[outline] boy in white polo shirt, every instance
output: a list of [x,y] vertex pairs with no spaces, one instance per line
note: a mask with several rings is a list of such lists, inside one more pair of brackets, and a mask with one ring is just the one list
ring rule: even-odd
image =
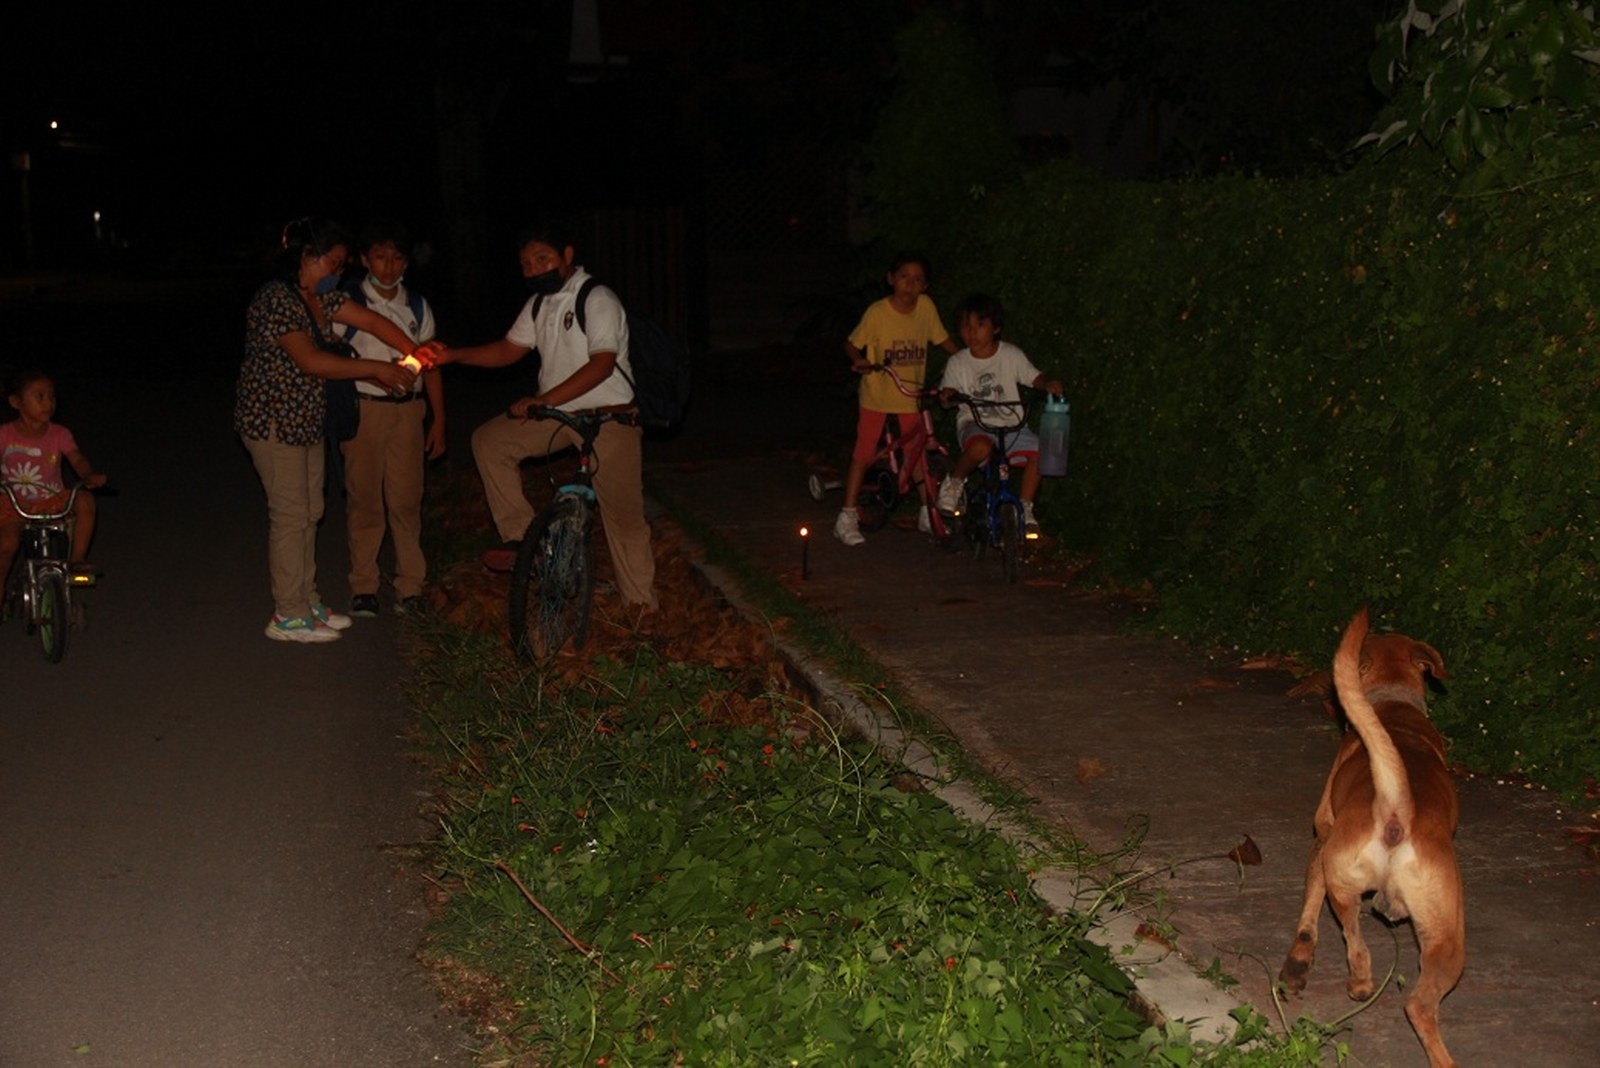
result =
[[[396,397],[358,379],[360,418],[356,436],[340,445],[344,459],[350,568],[351,616],[378,615],[379,553],[387,530],[393,544],[396,568],[393,582],[398,612],[420,609],[427,567],[420,542],[424,460],[439,457],[446,448],[442,380],[436,369],[420,374],[411,392]],[[410,231],[399,222],[375,221],[364,230],[359,243],[360,260],[367,273],[352,298],[390,319],[416,343],[435,337],[435,318],[427,302],[403,283],[413,247]],[[393,363],[404,356],[369,333],[356,331],[347,338],[360,358]],[[432,423],[425,420],[431,407]]]
[[[498,416],[481,425],[472,436],[473,453],[502,544],[484,554],[484,564],[493,570],[511,570],[523,535],[536,513],[523,492],[520,462],[577,444],[576,434],[558,422],[526,417],[529,407],[542,406],[574,411],[633,407],[626,314],[614,291],[600,284],[587,297],[583,325],[578,324],[575,307],[578,292],[590,275],[574,262],[575,251],[565,227],[548,220],[521,231],[517,241],[520,269],[531,295],[504,338],[480,346],[449,349],[444,360],[485,367],[507,367],[537,348],[540,355],[538,394],[512,403],[510,416]],[[627,605],[650,612],[659,606],[653,587],[654,563],[642,492],[642,428],[608,420],[595,441],[594,487],[619,591]]]

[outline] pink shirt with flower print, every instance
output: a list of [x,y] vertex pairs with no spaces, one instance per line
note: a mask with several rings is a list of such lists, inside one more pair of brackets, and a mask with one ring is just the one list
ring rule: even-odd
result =
[[42,501],[62,492],[64,488],[61,466],[63,456],[78,449],[73,435],[67,428],[54,423],[47,424],[45,432],[41,437],[30,437],[20,431],[20,422],[16,420],[0,425],[0,479],[11,485],[20,501]]

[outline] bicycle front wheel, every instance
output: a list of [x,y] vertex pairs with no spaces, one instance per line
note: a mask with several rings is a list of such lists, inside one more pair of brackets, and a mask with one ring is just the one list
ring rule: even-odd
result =
[[589,536],[592,516],[588,504],[569,496],[555,502],[536,517],[526,533],[512,574],[509,608],[510,637],[514,651],[525,659],[537,662],[560,653],[570,643],[575,652],[586,643],[591,610],[594,579]]
[[59,663],[63,657],[66,649],[68,631],[67,594],[64,576],[58,572],[48,571],[40,575],[36,592],[37,599],[34,625],[43,655],[49,663]]
[[884,527],[899,500],[898,475],[884,464],[868,470],[859,494],[857,503],[859,528],[868,532],[876,532]]
[[1010,500],[1002,500],[996,508],[1003,576],[1007,583],[1016,583],[1018,575],[1018,564],[1023,534],[1021,510],[1015,502]]

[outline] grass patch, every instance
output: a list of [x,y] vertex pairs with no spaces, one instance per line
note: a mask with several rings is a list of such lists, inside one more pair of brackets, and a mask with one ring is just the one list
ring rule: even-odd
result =
[[[438,837],[430,854],[438,917],[427,955],[458,1004],[483,1027],[483,1064],[930,1065],[1316,1064],[1328,1036],[1305,1024],[1282,1040],[1267,1038],[1264,1018],[1242,1013],[1238,1040],[1225,1048],[1197,1046],[1181,1023],[1154,1028],[1128,1003],[1133,986],[1108,952],[1087,939],[1096,909],[1060,916],[1045,909],[1030,885],[1043,859],[960,817],[891,759],[837,729],[782,684],[766,629],[721,606],[688,605],[685,579],[660,560],[673,608],[647,632],[615,635],[586,654],[533,670],[510,659],[498,628],[461,625],[489,615],[445,612],[411,627],[418,649],[408,690],[436,778]],[[731,553],[717,555],[788,638],[811,634],[845,677],[866,677],[893,697],[893,684],[831,628]],[[1109,910],[1123,895],[1086,893]],[[493,598],[493,587],[474,587],[470,599]]]

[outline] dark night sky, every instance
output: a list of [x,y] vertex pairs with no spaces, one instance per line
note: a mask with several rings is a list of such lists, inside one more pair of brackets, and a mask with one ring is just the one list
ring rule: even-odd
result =
[[[137,242],[188,245],[245,241],[292,215],[314,212],[353,217],[358,204],[432,202],[437,148],[430,129],[432,74],[440,61],[430,53],[426,23],[408,20],[416,4],[368,5],[386,12],[382,20],[363,24],[362,11],[351,6],[278,4],[206,5],[204,17],[188,19],[148,6],[60,4],[32,14],[3,65],[4,104],[0,128],[9,155],[24,148],[34,155],[30,186],[37,223],[44,231],[59,212],[72,211],[75,230],[89,201]],[[524,26],[536,7],[523,4]]]
[[[0,134],[8,153],[33,152],[29,189],[42,246],[69,248],[86,240],[89,204],[137,247],[199,248],[208,256],[257,245],[289,216],[321,212],[354,222],[369,213],[399,211],[426,227],[443,225],[435,119],[435,85],[454,85],[474,100],[495,101],[496,126],[483,154],[492,199],[506,211],[521,211],[517,200],[587,193],[592,173],[617,173],[636,156],[662,175],[682,170],[661,155],[679,129],[684,72],[577,88],[565,78],[570,0],[476,0],[459,6],[412,0],[162,6],[93,4],[56,0],[16,13],[0,67]],[[1003,21],[982,23],[1002,76],[1038,77],[1044,48],[1088,44],[1067,77],[1108,79],[1123,73],[1104,64],[1145,64],[1139,83],[1197,101],[1269,152],[1304,143],[1319,125],[1331,144],[1362,128],[1372,104],[1361,68],[1383,0],[1354,0],[1339,12],[1276,0],[1154,0],[1160,14],[1131,42],[1101,32],[1123,1],[1019,0]],[[666,25],[700,48],[690,70],[708,117],[723,113],[745,126],[719,131],[727,143],[766,137],[819,108],[856,134],[835,99],[822,106],[816,96],[829,91],[859,102],[882,88],[892,30],[921,5],[904,0],[864,0],[840,6],[824,0],[603,0],[614,25],[651,26],[633,37],[659,47]],[[18,262],[19,175],[10,167],[1,203],[0,270]],[[669,68],[663,54],[635,57],[633,71]],[[550,160],[572,179],[558,186]]]

